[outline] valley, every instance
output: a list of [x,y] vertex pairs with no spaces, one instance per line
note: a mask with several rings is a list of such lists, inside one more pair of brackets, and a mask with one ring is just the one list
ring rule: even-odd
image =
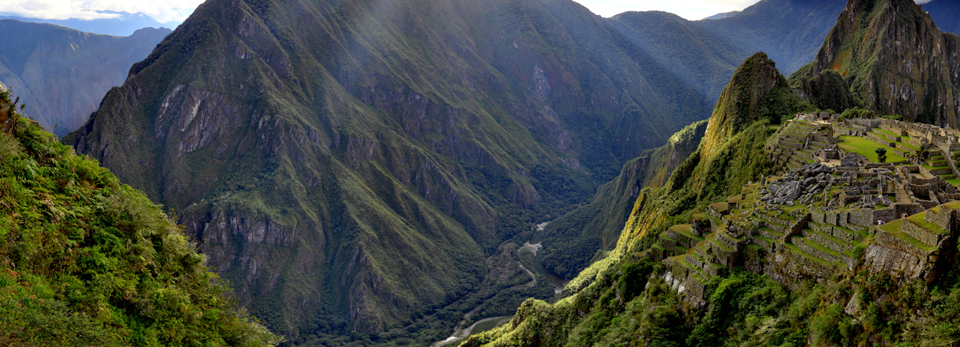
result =
[[957,20],[943,0],[919,6],[910,0],[763,0],[745,9],[693,22],[665,12],[628,12],[604,19],[571,0],[207,0],[177,30],[141,29],[128,37],[94,35],[51,25],[0,20],[0,28],[15,35],[0,44],[0,296],[9,313],[0,320],[0,345],[554,346],[857,345],[948,345],[960,342],[960,287],[957,246],[960,235],[960,131],[960,37],[950,33]]

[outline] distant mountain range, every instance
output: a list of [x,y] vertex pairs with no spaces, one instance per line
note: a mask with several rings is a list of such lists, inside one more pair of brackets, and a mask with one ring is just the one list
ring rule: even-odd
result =
[[75,19],[64,19],[66,20],[32,18],[9,15],[4,15],[0,11],[0,19],[14,19],[24,22],[53,24],[89,33],[117,36],[129,36],[134,34],[138,30],[144,28],[161,28],[174,29],[180,24],[175,22],[165,23],[161,23],[157,21],[149,16],[142,13],[135,13],[108,11],[101,11],[101,13],[117,15],[113,18],[109,18],[89,20]]
[[145,58],[160,41],[169,33],[170,29],[140,29],[132,35],[124,37],[91,34],[50,24],[28,23],[12,20],[0,20],[0,32],[4,32],[4,39],[0,41],[0,81],[12,89],[15,96],[20,97],[22,104],[27,105],[23,115],[36,119],[44,126],[59,135],[63,135],[83,124],[91,112],[95,111],[107,90],[123,83],[132,64]]

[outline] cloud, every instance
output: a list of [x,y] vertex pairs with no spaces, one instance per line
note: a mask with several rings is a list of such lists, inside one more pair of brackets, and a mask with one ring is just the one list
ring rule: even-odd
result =
[[[655,10],[673,13],[689,20],[698,20],[715,14],[742,10],[758,2],[760,0],[574,0],[599,15],[606,17],[629,11],[648,11]],[[929,3],[934,0],[914,0],[919,4]],[[939,0],[943,1],[957,1],[955,0]]]
[[689,20],[698,20],[719,13],[744,9],[760,0],[638,0],[575,0],[595,13],[605,17],[609,17],[628,11],[648,11],[655,10],[673,13]]
[[51,19],[82,19],[86,20],[118,17],[114,14],[102,13],[98,11],[110,11],[136,13],[141,12],[162,23],[181,22],[204,0],[85,0],[0,0],[0,10],[3,14],[34,18]]

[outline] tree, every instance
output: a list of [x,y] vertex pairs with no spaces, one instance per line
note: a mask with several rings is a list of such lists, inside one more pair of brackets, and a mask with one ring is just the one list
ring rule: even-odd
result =
[[877,153],[878,161],[879,163],[883,163],[885,162],[887,157],[886,154],[887,150],[883,148],[878,148],[874,151]]

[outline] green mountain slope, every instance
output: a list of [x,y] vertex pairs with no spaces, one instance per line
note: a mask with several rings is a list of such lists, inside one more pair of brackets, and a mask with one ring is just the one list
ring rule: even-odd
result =
[[814,59],[819,48],[843,7],[842,2],[825,0],[809,1],[779,0],[765,0],[753,5],[741,12],[719,19],[688,21],[670,13],[653,11],[647,12],[626,12],[608,19],[608,23],[681,79],[701,92],[706,102],[713,104],[739,64],[755,52],[765,52],[774,60],[780,62],[779,67],[782,73],[790,74]]
[[646,151],[640,156],[626,163],[616,179],[601,186],[590,202],[551,222],[543,232],[544,245],[542,263],[545,269],[567,279],[573,279],[594,260],[599,259],[603,254],[597,250],[609,250],[615,247],[626,221],[632,212],[641,189],[648,188],[662,187],[673,171],[690,155],[696,151],[707,127],[707,121],[700,121],[686,127],[672,136],[664,146]]
[[226,284],[205,266],[205,257],[199,254],[174,222],[140,192],[120,183],[111,173],[89,158],[78,156],[37,124],[17,115],[6,91],[0,91],[0,344],[12,346],[261,346],[278,342],[275,337],[241,310],[237,309]]
[[773,133],[768,126],[772,116],[805,110],[811,107],[791,92],[785,78],[777,72],[775,65],[765,54],[757,53],[741,65],[721,95],[697,150],[675,169],[664,187],[643,189],[618,241],[617,248],[583,272],[564,290],[571,295],[552,305],[530,299],[522,305],[511,323],[492,331],[473,336],[462,346],[509,346],[526,345],[559,346],[622,345],[647,338],[650,334],[658,335],[656,341],[684,344],[688,333],[680,302],[672,292],[663,290],[662,280],[645,291],[647,279],[657,266],[655,262],[642,255],[658,232],[678,222],[690,220],[692,211],[736,190],[749,181],[755,181],[772,169],[763,152],[765,141]]
[[84,124],[89,114],[96,110],[102,98],[111,87],[122,84],[132,64],[145,58],[150,52],[170,31],[166,29],[142,29],[127,37],[119,37],[91,34],[49,24],[27,23],[14,20],[0,20],[0,29],[6,36],[0,43],[0,81],[13,89],[27,107],[24,113],[44,126],[62,136]]
[[485,260],[503,242],[549,216],[562,214],[589,197],[600,183],[613,178],[624,161],[662,143],[670,134],[708,113],[701,96],[585,8],[569,1],[497,1],[493,0],[366,2],[352,1],[214,1],[206,2],[144,61],[135,65],[123,87],[112,90],[84,127],[64,140],[79,151],[95,157],[125,182],[143,190],[154,200],[176,210],[189,233],[196,235],[211,264],[236,286],[240,299],[274,329],[292,335],[373,333],[416,324],[427,316],[452,328],[457,318],[429,316],[477,289],[489,270]]
[[[850,1],[821,48],[814,62],[791,77],[799,85],[804,86],[811,100],[823,99],[832,100],[830,96],[837,89],[848,89],[854,103],[882,114],[900,114],[911,120],[957,127],[959,106],[957,99],[959,82],[956,76],[960,68],[957,52],[960,47],[960,38],[953,34],[944,34],[937,28],[929,14],[925,13],[920,6],[909,0],[883,0],[879,1]],[[805,83],[816,78],[827,80],[834,83]],[[843,78],[823,78],[834,72]],[[850,107],[850,103],[834,103],[839,106]],[[820,88],[810,88],[811,84]]]
[[[615,250],[581,273],[565,290],[569,295],[553,304],[528,299],[511,322],[497,329],[471,337],[463,346],[598,345],[650,345],[665,346],[744,345],[948,345],[957,341],[958,301],[960,294],[953,241],[945,241],[932,249],[940,260],[927,281],[907,279],[893,268],[910,266],[908,261],[892,257],[881,271],[870,263],[878,260],[875,253],[891,234],[913,242],[907,249],[925,245],[900,233],[898,226],[910,231],[904,219],[864,233],[865,241],[842,256],[854,260],[835,264],[807,255],[805,260],[785,256],[791,254],[809,254],[797,247],[828,257],[833,251],[805,238],[817,238],[809,229],[789,231],[794,238],[786,248],[764,248],[764,224],[748,224],[762,219],[792,218],[793,214],[757,215],[763,209],[756,192],[746,194],[742,189],[772,170],[763,145],[773,131],[751,110],[809,108],[786,88],[784,78],[762,78],[773,66],[753,57],[745,63],[736,76],[721,97],[699,150],[675,170],[664,188],[643,189]],[[857,32],[861,48],[890,45],[869,34],[878,32],[888,35],[912,28],[929,34],[929,17],[915,15],[914,3],[851,0],[846,7],[874,14],[861,16],[857,11],[846,12],[832,32]],[[872,50],[877,60],[866,70],[880,76],[910,63],[938,57],[924,34],[913,38],[919,50]],[[840,105],[855,99],[845,83],[859,77],[826,70],[800,85],[809,97],[811,88],[820,89],[813,100]],[[726,241],[736,243],[741,250],[735,264],[728,267],[698,261],[723,255]],[[911,216],[910,225],[924,225],[924,215],[950,214],[956,203]],[[819,275],[796,270],[805,262],[838,270]],[[739,230],[738,222],[757,232],[745,243],[729,238]],[[850,17],[864,23],[897,23],[893,26],[867,26],[841,31]],[[705,223],[713,230],[730,230],[699,236],[683,230]],[[808,125],[782,128],[779,132],[802,136],[816,128]],[[874,94],[877,104],[895,105],[902,99],[885,94]],[[947,64],[936,70],[919,70],[925,77],[953,71]],[[951,94],[933,87],[929,94],[940,101]],[[677,269],[703,266],[701,270],[680,274]],[[951,228],[943,240],[955,240],[957,229]],[[746,206],[732,212],[717,212],[738,204]],[[764,261],[779,264],[760,273]],[[905,54],[904,60],[891,60],[890,55]],[[677,255],[658,262],[656,256]],[[826,206],[817,201],[810,211]],[[721,219],[714,217],[716,213],[730,213]],[[935,82],[927,84],[938,88],[945,85]],[[828,39],[821,54],[833,43]],[[686,286],[699,281],[701,288]]]

